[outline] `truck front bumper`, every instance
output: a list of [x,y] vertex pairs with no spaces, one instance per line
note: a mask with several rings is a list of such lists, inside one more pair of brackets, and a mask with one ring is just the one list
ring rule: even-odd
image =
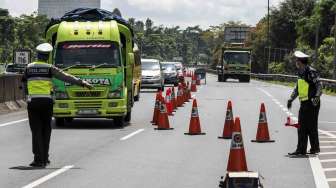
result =
[[53,112],[53,117],[61,117],[84,118],[88,117],[91,118],[106,118],[118,116],[123,116],[127,114],[127,104],[126,99],[96,99],[94,100],[56,100],[54,105]]

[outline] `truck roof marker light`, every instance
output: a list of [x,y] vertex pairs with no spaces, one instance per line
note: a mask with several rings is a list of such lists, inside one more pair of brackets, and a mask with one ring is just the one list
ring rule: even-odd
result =
[[90,35],[91,31],[91,26],[90,21],[85,22],[87,23],[86,28],[86,34],[89,35]]
[[102,20],[101,22],[100,20],[98,23],[98,34],[101,35],[102,35],[103,31],[102,33],[103,28],[102,30],[103,24]]
[[73,27],[74,27],[74,34],[77,35],[78,35],[78,31],[79,25],[78,21],[75,21],[75,23]]

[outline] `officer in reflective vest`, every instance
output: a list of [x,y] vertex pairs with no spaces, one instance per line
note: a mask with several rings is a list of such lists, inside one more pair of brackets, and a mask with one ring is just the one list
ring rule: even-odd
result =
[[27,102],[27,107],[30,127],[32,134],[32,148],[34,156],[34,159],[30,166],[37,167],[44,167],[50,163],[49,158],[49,147],[51,132],[51,120],[53,111],[52,88],[52,84],[51,79],[54,77],[69,83],[92,89],[92,85],[75,77],[65,73],[59,69],[47,63],[49,58],[49,54],[53,49],[51,45],[47,43],[43,43],[36,47],[37,55],[37,61],[27,65],[23,78],[23,82],[26,84]]
[[309,138],[310,143],[311,147],[309,153],[312,154],[316,154],[320,152],[318,133],[318,117],[320,106],[320,98],[322,94],[322,85],[317,71],[308,65],[309,56],[300,51],[296,51],[294,54],[296,58],[296,66],[298,69],[298,80],[295,88],[292,93],[290,98],[287,103],[288,110],[292,105],[293,100],[295,100],[298,96],[300,101],[299,118],[299,122],[300,126],[298,129],[298,140],[297,149],[293,152],[287,154],[292,155],[306,155],[307,151],[307,143]]

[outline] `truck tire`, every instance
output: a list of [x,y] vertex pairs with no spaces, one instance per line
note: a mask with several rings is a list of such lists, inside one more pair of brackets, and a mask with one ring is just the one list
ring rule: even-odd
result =
[[65,125],[65,119],[63,118],[55,118],[55,125],[58,127],[64,127]]
[[115,125],[119,127],[123,127],[124,125],[124,118],[125,120],[124,116],[118,116],[113,118],[114,122],[114,126]]
[[138,93],[135,97],[134,95],[134,101],[139,101],[140,97],[140,90],[141,86],[139,84],[138,89]]
[[222,82],[223,80],[223,75],[219,74],[218,75],[218,82]]
[[127,122],[130,122],[131,120],[131,112],[127,112],[127,114],[124,119],[126,123]]

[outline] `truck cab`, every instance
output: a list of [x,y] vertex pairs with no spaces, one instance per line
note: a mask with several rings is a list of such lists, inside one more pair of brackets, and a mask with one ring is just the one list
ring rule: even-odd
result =
[[251,64],[251,52],[249,49],[241,47],[234,46],[230,46],[230,47],[225,46],[218,51],[220,52],[215,53],[215,57],[217,62],[216,71],[217,69],[218,81],[220,82],[224,81],[225,82],[228,78],[237,79],[241,82],[249,82],[250,80]]
[[66,72],[82,79],[94,85],[94,89],[90,90],[77,86],[71,85],[60,80],[53,79],[53,85],[54,89],[53,93],[55,101],[53,115],[56,121],[56,126],[63,126],[66,119],[70,121],[74,118],[107,118],[114,119],[116,124],[121,125],[131,120],[131,112],[134,101],[134,80],[133,76],[134,72],[133,36],[130,28],[126,25],[115,20],[82,21],[62,21],[49,27],[46,33],[46,40],[54,46],[49,62]]

